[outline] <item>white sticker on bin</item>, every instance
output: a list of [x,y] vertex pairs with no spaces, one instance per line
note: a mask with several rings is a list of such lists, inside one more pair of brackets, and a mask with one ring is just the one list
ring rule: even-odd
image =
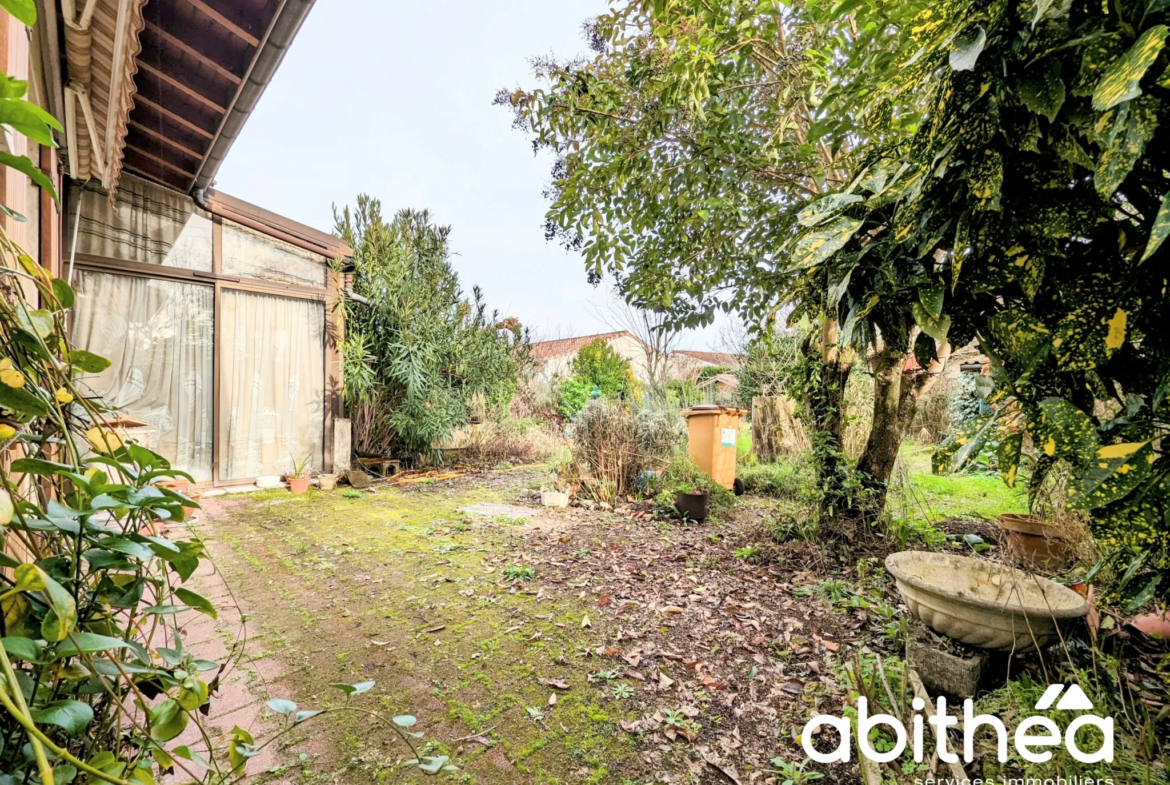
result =
[[722,431],[722,437],[721,442],[722,446],[735,446],[737,439],[737,433],[735,429],[731,428],[724,428]]

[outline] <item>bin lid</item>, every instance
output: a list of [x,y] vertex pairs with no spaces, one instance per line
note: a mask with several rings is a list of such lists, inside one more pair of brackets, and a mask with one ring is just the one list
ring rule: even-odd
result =
[[684,410],[680,413],[682,417],[687,418],[694,416],[713,415],[728,415],[742,417],[748,414],[746,410],[733,407],[728,407],[711,404],[704,404],[694,406]]

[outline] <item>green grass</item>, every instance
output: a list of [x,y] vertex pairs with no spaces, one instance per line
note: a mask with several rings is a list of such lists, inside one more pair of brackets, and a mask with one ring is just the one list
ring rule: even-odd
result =
[[1027,513],[1027,496],[1019,482],[1016,489],[1009,488],[998,475],[978,474],[967,474],[936,476],[931,473],[930,458],[934,446],[907,443],[902,450],[901,458],[908,482],[903,487],[892,492],[890,502],[892,510],[913,518],[934,522],[950,519],[977,517],[991,518],[1004,513]]

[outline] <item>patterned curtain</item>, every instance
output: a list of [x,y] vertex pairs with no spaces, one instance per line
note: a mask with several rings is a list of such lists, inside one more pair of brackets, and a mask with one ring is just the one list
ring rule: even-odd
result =
[[291,469],[294,458],[310,457],[312,468],[319,471],[324,467],[325,311],[322,302],[227,290],[221,294],[221,327],[225,353],[220,371],[222,392],[220,462],[220,479],[230,480],[282,474]]
[[147,427],[128,430],[129,435],[172,462],[174,467],[190,473],[198,483],[212,480],[214,313],[213,287],[79,270],[76,281],[77,302],[72,315],[72,333],[75,344],[110,360],[113,365],[101,373],[82,379],[95,395],[125,414],[148,423]]

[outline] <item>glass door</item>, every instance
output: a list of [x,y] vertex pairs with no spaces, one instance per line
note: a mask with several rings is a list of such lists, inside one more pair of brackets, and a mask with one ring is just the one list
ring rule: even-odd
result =
[[307,456],[314,471],[324,468],[325,372],[325,305],[321,300],[295,298],[224,288],[220,297],[219,323],[221,342],[218,474],[219,481],[248,480],[261,476],[280,475],[290,470],[294,460]]
[[173,467],[190,473],[198,483],[212,480],[214,319],[214,290],[212,286],[117,274],[80,270],[75,278],[76,303],[72,316],[72,334],[75,345],[111,360],[112,365],[103,372],[83,377],[82,382],[95,395],[101,397],[121,415],[146,424],[127,429],[133,438],[171,461]]

